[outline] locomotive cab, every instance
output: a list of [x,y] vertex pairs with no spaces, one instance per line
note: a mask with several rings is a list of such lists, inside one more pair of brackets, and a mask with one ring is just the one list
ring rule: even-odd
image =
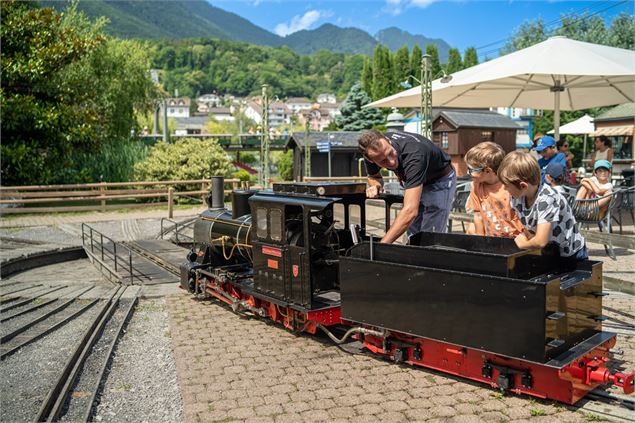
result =
[[[364,219],[365,184],[292,183],[288,184],[274,184],[272,191],[261,191],[249,199],[254,227],[252,242],[254,285],[256,291],[269,297],[274,302],[292,303],[307,309],[318,309],[339,301],[339,256],[353,245],[352,234],[345,229],[351,220],[351,206],[358,206]],[[334,209],[337,204],[342,215],[336,218]]]

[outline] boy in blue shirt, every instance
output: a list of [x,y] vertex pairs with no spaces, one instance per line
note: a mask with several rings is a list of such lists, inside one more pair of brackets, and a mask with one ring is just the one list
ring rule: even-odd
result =
[[554,138],[550,136],[543,136],[539,141],[535,149],[536,151],[541,157],[538,162],[541,172],[541,179],[544,183],[545,171],[546,167],[551,163],[561,163],[566,170],[567,162],[565,154],[558,151],[556,142]]

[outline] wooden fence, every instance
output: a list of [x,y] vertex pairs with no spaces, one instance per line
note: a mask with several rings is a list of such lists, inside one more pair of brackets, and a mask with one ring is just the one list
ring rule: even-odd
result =
[[[0,214],[99,211],[104,212],[108,210],[164,206],[168,206],[168,214],[172,218],[174,201],[178,197],[199,197],[203,201],[209,190],[211,182],[208,178],[197,180],[184,180],[152,182],[148,181],[132,182],[102,183],[0,187]],[[235,179],[225,179],[226,194],[235,189],[248,188],[248,183]],[[200,190],[177,190],[178,187],[189,186],[200,186]],[[139,202],[140,199],[147,200],[154,199],[166,201],[145,201]],[[89,203],[82,205],[67,205],[70,203]],[[116,204],[106,204],[110,201],[116,201]]]

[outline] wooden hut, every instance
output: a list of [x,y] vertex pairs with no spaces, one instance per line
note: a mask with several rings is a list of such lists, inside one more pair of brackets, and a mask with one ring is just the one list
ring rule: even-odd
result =
[[467,174],[467,168],[463,158],[468,150],[480,142],[489,141],[499,144],[507,153],[516,149],[516,131],[521,128],[510,118],[492,111],[472,110],[463,110],[442,110],[435,117],[432,124],[433,136],[433,141],[450,155],[458,176],[463,176]]
[[[301,132],[292,134],[284,147],[293,149],[293,176],[296,181],[302,181],[305,156],[305,148],[310,148],[311,154],[311,177],[328,177],[328,153],[318,152],[317,144],[331,142],[331,176],[357,176],[359,171],[359,164],[358,159],[363,158],[358,151],[358,142],[361,132],[355,131],[339,131],[337,132],[310,132],[307,141],[306,134]],[[366,170],[362,163],[361,168],[364,176]]]

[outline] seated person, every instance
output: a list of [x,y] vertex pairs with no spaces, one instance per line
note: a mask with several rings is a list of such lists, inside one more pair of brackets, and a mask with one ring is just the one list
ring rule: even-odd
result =
[[472,185],[466,208],[474,213],[474,220],[467,229],[467,233],[473,235],[504,237],[515,237],[523,232],[523,228],[515,212],[511,209],[509,193],[505,190],[497,175],[498,168],[505,155],[504,151],[501,146],[492,142],[482,142],[471,148],[465,155],[468,173],[472,179]]
[[565,167],[561,163],[557,162],[551,162],[546,166],[545,171],[545,181],[558,192],[564,196],[565,192],[562,186],[564,182],[565,174]]
[[552,162],[557,162],[563,164],[566,169],[567,161],[565,154],[558,152],[556,142],[554,138],[550,136],[543,136],[539,141],[535,149],[541,157],[538,161],[538,164],[541,171],[541,180],[544,182],[545,169],[548,164]]
[[567,163],[567,169],[572,169],[573,167],[573,162],[574,156],[569,149],[569,144],[567,140],[563,138],[561,138],[561,139],[557,141],[557,150],[565,155],[565,156]]
[[[600,197],[610,194],[613,190],[613,187],[610,179],[612,166],[608,160],[597,160],[594,165],[594,176],[582,179],[580,187],[576,195],[576,199],[586,199]],[[599,207],[605,209],[602,214],[605,214],[611,199],[610,197],[599,199]]]
[[498,177],[512,197],[511,204],[525,228],[524,233],[520,234],[514,239],[517,246],[521,249],[543,248],[549,243],[555,243],[559,249],[560,256],[584,261],[588,256],[584,238],[579,231],[570,206],[563,196],[557,194],[555,190],[549,185],[540,183],[541,175],[540,169],[536,161],[530,154],[517,151],[513,151],[504,158],[498,169]]
[[602,135],[595,139],[595,150],[592,156],[591,166],[595,166],[595,163],[600,160],[606,160],[612,163],[613,159],[612,141],[606,136]]

